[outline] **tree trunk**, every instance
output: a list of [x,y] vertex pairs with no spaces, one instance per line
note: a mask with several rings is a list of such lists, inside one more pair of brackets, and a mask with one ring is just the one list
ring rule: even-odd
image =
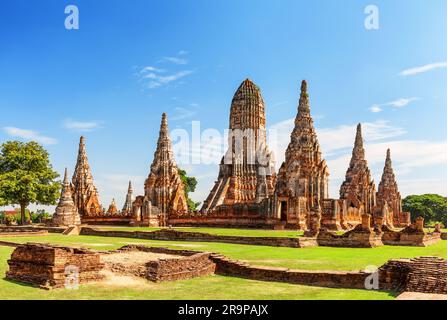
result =
[[25,203],[21,203],[20,205],[21,209],[21,225],[26,225],[27,223],[25,213],[26,209],[26,205]]

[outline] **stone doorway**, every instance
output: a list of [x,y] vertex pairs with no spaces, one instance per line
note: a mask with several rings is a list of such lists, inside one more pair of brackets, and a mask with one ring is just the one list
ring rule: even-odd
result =
[[287,221],[287,209],[288,209],[287,205],[287,201],[281,201],[280,204],[280,220],[283,221]]

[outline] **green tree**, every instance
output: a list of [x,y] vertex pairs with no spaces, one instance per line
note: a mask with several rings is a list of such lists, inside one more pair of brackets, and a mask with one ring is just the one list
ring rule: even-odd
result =
[[0,149],[0,205],[19,205],[21,214],[21,224],[26,224],[26,218],[25,214],[27,207],[31,204],[55,205],[59,195],[60,189],[60,183],[56,180],[60,175],[52,169],[49,158],[48,152],[36,142],[31,142],[25,143],[17,141],[10,141],[3,144]]
[[411,195],[406,197],[403,201],[403,210],[411,213],[411,218],[413,220],[420,216],[424,218],[425,222],[428,224],[433,224],[437,222],[441,222],[445,225],[447,225],[447,199],[441,195],[433,194],[426,194],[422,195]]
[[191,198],[190,200],[189,194],[190,192],[194,192],[198,183],[196,178],[187,176],[186,170],[178,169],[178,172],[183,183],[185,188],[185,195],[187,200],[188,206],[190,211],[196,211],[200,205],[202,203],[198,202],[194,202]]

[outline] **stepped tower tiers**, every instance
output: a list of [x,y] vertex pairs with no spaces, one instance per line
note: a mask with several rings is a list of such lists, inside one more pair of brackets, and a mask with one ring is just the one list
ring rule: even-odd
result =
[[410,215],[406,212],[402,212],[402,202],[392,165],[391,154],[390,148],[387,152],[385,164],[381,180],[378,187],[378,191],[376,195],[377,203],[377,208],[375,214],[381,217],[384,224],[386,224],[390,227],[407,227],[410,223]]
[[259,88],[250,80],[246,79],[237,90],[232,100],[229,123],[229,148],[221,162],[217,182],[204,203],[202,209],[203,213],[215,212],[217,208],[223,205],[227,207],[239,204],[256,204],[273,195],[275,181],[276,179],[273,154],[269,151],[266,141],[266,128],[265,105]]
[[142,222],[151,226],[161,225],[165,225],[170,215],[182,215],[188,213],[188,206],[183,182],[181,180],[175,160],[171,142],[168,131],[167,115],[163,113],[162,118],[157,146],[152,164],[150,169],[150,173],[144,185],[145,193],[144,197],[137,197],[133,207],[134,220]]
[[361,125],[360,123],[357,127],[355,142],[349,167],[346,173],[346,177],[340,189],[340,199],[344,200],[347,208],[347,213],[346,222],[350,225],[355,225],[361,223],[361,217],[360,208],[363,206],[365,214],[372,214],[372,211],[376,204],[375,189],[375,185],[372,179],[365,156],[365,152],[362,135]]
[[85,144],[85,138],[81,136],[80,140],[78,156],[75,171],[72,180],[72,190],[74,202],[78,210],[81,217],[88,216],[97,216],[103,214],[103,207],[100,205],[98,193],[93,181],[93,177],[91,171],[88,161]]
[[131,181],[129,181],[128,191],[126,197],[125,203],[122,210],[123,215],[127,215],[132,212],[133,194],[133,190]]
[[81,224],[81,220],[77,208],[74,203],[72,196],[71,187],[69,182],[67,169],[65,169],[65,173],[63,182],[62,187],[61,195],[59,203],[55,210],[52,221],[54,225],[63,226],[76,226]]
[[307,92],[307,85],[306,81],[302,81],[297,115],[295,121],[295,126],[291,136],[291,141],[285,153],[285,160],[282,164],[278,174],[275,192],[275,201],[276,205],[274,209],[277,217],[284,223],[298,225],[299,228],[305,230],[312,228],[313,216],[317,217],[322,214],[322,209],[324,206],[324,199],[328,199],[328,183],[329,171],[325,161],[322,157],[321,151],[311,115],[310,110],[309,96]]

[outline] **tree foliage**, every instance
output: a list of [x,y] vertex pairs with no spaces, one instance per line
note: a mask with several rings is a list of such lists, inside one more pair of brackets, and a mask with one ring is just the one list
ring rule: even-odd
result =
[[189,196],[189,193],[195,191],[197,184],[197,180],[195,177],[191,177],[187,176],[186,170],[178,169],[178,172],[183,183],[185,188],[185,195],[187,200],[188,206],[190,211],[196,211],[200,205],[202,203],[198,202],[194,202]]
[[413,220],[420,216],[424,218],[425,222],[430,225],[438,222],[442,222],[447,227],[447,198],[440,195],[434,194],[425,194],[423,195],[411,195],[406,197],[403,201],[403,210],[411,213],[411,218]]
[[25,213],[26,209],[30,204],[55,205],[59,196],[60,188],[60,183],[54,180],[60,177],[58,173],[54,171],[50,163],[48,152],[36,142],[31,142],[25,143],[17,141],[10,141],[3,144],[0,149],[0,205],[20,205],[21,209],[21,222],[25,223]]

